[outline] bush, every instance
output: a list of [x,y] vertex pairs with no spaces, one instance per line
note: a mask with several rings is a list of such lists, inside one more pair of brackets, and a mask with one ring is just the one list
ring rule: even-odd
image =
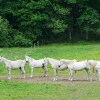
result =
[[14,46],[23,47],[27,47],[32,46],[32,41],[26,38],[21,34],[17,34],[19,35],[14,36]]
[[10,41],[9,36],[10,38],[9,34],[11,30],[11,28],[8,21],[0,16],[0,47],[8,47],[10,45]]

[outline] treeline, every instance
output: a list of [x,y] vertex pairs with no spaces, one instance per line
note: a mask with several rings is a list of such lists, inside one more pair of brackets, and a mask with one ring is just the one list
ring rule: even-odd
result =
[[39,44],[43,44],[55,42],[65,42],[70,41],[89,40],[100,40],[100,0],[0,0],[0,47],[5,47],[22,46],[26,47],[27,46],[33,46],[35,42],[36,43]]

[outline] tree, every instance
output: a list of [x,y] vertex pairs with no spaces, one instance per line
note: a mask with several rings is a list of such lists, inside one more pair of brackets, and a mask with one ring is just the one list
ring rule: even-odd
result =
[[97,11],[92,8],[88,7],[86,7],[86,11],[85,9],[83,13],[78,19],[79,20],[77,20],[79,25],[83,31],[83,33],[86,33],[86,40],[90,39],[89,38],[88,34],[89,36],[89,33],[94,32],[95,32],[99,29],[100,25],[100,17]]
[[[9,26],[10,31],[4,34],[4,37],[2,34],[1,38],[6,37],[7,35],[7,33],[9,34],[7,39],[6,40],[6,41],[10,40],[8,44],[6,45],[13,46],[32,46],[35,42],[40,41],[41,44],[44,44],[48,42],[54,43],[52,42],[65,42],[68,40],[77,40],[83,37],[83,35],[79,33],[85,33],[86,35],[86,39],[90,38],[87,36],[92,34],[88,34],[92,32],[92,33],[99,34],[100,32],[100,23],[99,25],[100,20],[99,1],[100,0],[12,0],[0,0],[0,16],[2,16],[2,18],[7,19]],[[23,42],[28,41],[25,43]]]
[[0,47],[9,47],[7,46],[11,45],[9,33],[10,33],[11,29],[8,21],[0,16]]

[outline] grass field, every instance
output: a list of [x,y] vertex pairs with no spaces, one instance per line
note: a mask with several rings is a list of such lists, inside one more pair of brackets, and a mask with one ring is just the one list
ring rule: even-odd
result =
[[53,84],[37,83],[33,83],[35,84],[30,83],[18,82],[14,81],[10,81],[4,80],[5,81],[0,81],[0,99],[3,100],[100,100],[100,84],[98,83],[99,84],[95,83],[94,84],[90,83],[88,83],[82,84],[84,83],[78,84],[74,84],[72,83],[63,85],[59,84]]
[[[0,64],[0,77],[4,76],[4,78],[0,78],[0,99],[5,100],[62,100],[100,100],[100,83],[98,82],[65,82],[64,84],[60,84],[56,82],[46,83],[32,83],[19,80],[6,80],[7,71],[5,70],[4,65],[5,64]],[[100,43],[93,43],[95,44],[90,43],[88,44],[56,44],[45,46],[26,48],[0,48],[0,55],[12,60],[20,59],[24,59],[25,55],[28,55],[36,59],[38,59],[42,58],[46,56],[51,57],[57,59],[65,58],[66,59],[76,59],[80,61],[82,60],[91,59],[100,60]],[[41,69],[35,69],[34,72],[34,76],[42,76],[43,74],[43,70]],[[86,77],[88,75],[83,71],[76,73],[77,78],[78,77],[82,77],[82,76]],[[59,76],[68,76],[68,72],[67,70],[65,71],[61,71],[59,72]],[[53,77],[53,71],[49,64],[48,72],[49,76]],[[30,72],[30,70],[28,65],[27,63],[25,68],[26,70],[26,75],[29,76]],[[18,70],[14,70],[13,72],[12,70],[12,76],[20,75]],[[94,73],[93,75],[95,75]]]

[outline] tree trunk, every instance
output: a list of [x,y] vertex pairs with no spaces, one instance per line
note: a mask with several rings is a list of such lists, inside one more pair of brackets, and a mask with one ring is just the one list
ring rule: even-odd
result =
[[70,30],[69,35],[69,39],[71,42],[72,38],[72,34]]

